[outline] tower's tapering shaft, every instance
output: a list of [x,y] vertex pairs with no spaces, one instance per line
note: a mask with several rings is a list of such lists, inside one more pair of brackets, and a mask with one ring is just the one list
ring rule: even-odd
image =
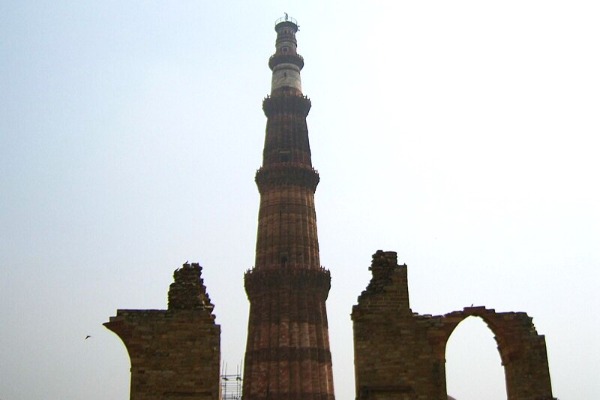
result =
[[334,400],[331,358],[325,302],[330,288],[330,273],[320,266],[314,195],[320,177],[312,166],[306,119],[311,105],[310,100],[302,94],[300,72],[305,62],[296,52],[298,24],[287,16],[277,22],[275,28],[277,35],[275,54],[269,60],[272,76],[271,95],[264,100],[263,109],[267,118],[267,123],[262,166],[256,174],[256,182],[261,196],[259,215],[255,267],[245,274],[245,285],[250,303],[249,329],[245,360],[243,396],[245,400],[271,399],[276,400]]

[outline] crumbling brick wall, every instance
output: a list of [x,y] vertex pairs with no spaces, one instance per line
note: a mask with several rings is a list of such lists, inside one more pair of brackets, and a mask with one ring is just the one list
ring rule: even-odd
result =
[[544,336],[538,334],[529,316],[521,312],[496,313],[493,309],[482,307],[469,307],[442,316],[420,315],[412,312],[409,305],[407,273],[406,265],[398,266],[396,253],[379,251],[373,255],[371,270],[373,277],[367,288],[358,298],[358,304],[353,307],[352,316],[354,332],[356,391],[357,400],[446,400],[445,359],[446,344],[453,331],[460,322],[470,316],[477,316],[484,320],[495,335],[505,372],[508,400],[553,400]]
[[220,326],[215,324],[212,305],[202,281],[200,265],[195,263],[190,264],[186,263],[174,272],[174,280],[169,289],[169,305],[167,310],[117,310],[117,315],[104,325],[119,336],[127,348],[131,363],[131,379],[130,400],[168,400],[172,399],[201,400],[219,400],[220,338]]

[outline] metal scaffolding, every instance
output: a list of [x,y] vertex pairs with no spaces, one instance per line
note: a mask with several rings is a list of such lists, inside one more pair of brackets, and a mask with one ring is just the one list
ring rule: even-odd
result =
[[242,396],[242,382],[241,367],[238,365],[236,368],[236,374],[228,374],[226,364],[224,364],[222,368],[221,379],[221,400],[241,400]]

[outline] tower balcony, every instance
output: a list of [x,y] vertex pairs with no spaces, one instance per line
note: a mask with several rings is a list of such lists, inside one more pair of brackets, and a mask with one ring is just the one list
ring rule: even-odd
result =
[[305,187],[309,189],[314,193],[320,180],[318,171],[311,167],[298,163],[289,163],[262,167],[257,170],[255,177],[255,181],[261,193],[270,188],[280,188],[284,186],[296,186]]
[[269,67],[272,71],[277,65],[286,63],[295,65],[301,70],[304,66],[304,61],[302,56],[298,54],[273,54],[269,59]]
[[263,101],[263,110],[266,116],[270,117],[276,114],[285,112],[296,113],[304,117],[308,116],[311,106],[311,100],[306,96],[291,94],[288,95],[271,97],[267,96]]
[[279,25],[281,23],[290,23],[296,26],[297,29],[299,27],[296,19],[286,14],[285,16],[281,17],[275,21],[275,26]]
[[250,298],[256,298],[265,293],[270,293],[280,291],[297,291],[319,297],[323,302],[327,299],[329,291],[331,287],[331,278],[330,271],[322,267],[315,269],[307,269],[306,266],[298,268],[290,267],[282,269],[280,265],[274,265],[270,266],[263,266],[247,270],[244,276],[245,289]]

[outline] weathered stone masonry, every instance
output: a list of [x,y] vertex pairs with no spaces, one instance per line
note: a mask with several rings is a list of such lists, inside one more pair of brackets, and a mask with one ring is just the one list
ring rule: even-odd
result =
[[185,264],[174,272],[174,280],[169,289],[169,304],[167,310],[117,310],[117,315],[104,325],[119,336],[127,348],[131,362],[131,379],[130,400],[166,400],[175,399],[198,400],[219,400],[220,336],[220,326],[215,324],[212,305],[201,277],[201,268],[199,264]]
[[[332,365],[325,303],[330,289],[330,273],[320,265],[314,195],[320,178],[312,163],[306,119],[312,104],[302,91],[300,73],[305,62],[297,52],[296,34],[299,25],[287,16],[276,23],[276,49],[268,64],[272,71],[271,93],[262,103],[267,122],[262,164],[255,177],[260,196],[255,266],[245,273],[244,282],[250,305],[247,344],[244,363],[243,400],[334,400]],[[482,318],[494,333],[505,372],[508,400],[553,400],[544,336],[538,335],[530,317],[520,312],[497,313],[484,307],[470,307],[441,316],[419,315],[410,310],[406,265],[398,266],[396,253],[379,251],[373,256],[371,281],[352,310],[355,356],[356,400],[447,400],[445,374],[446,343],[456,326],[469,315]],[[168,310],[121,310],[104,325],[119,336],[127,348],[131,362],[131,400],[220,400],[220,326],[216,324],[212,305],[202,281],[200,264],[186,264],[174,272],[174,283],[170,286]]]
[[354,333],[356,392],[357,400],[446,400],[445,361],[446,344],[453,331],[460,322],[470,316],[477,316],[484,320],[495,335],[505,372],[508,400],[553,400],[544,336],[538,334],[532,322],[532,318],[521,312],[498,313],[484,307],[470,307],[441,316],[420,315],[412,312],[409,305],[407,274],[407,265],[398,265],[396,253],[379,251],[373,257],[371,269],[373,276],[366,290],[359,296],[358,304],[353,307],[352,316]]
[[320,263],[314,194],[319,181],[319,174],[313,169],[306,118],[311,108],[311,101],[302,93],[300,72],[304,65],[303,59],[297,52],[296,34],[298,27],[295,20],[286,18],[277,22],[275,28],[277,35],[275,52],[269,61],[272,77],[271,94],[262,102],[267,121],[262,164],[255,177],[260,196],[255,265],[245,275],[245,286],[250,304],[247,343],[244,364],[243,400],[334,400],[332,366],[325,301],[330,288],[330,273]]

